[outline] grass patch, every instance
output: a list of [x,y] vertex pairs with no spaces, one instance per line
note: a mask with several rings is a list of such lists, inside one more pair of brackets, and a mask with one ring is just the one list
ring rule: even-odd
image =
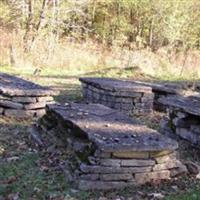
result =
[[190,191],[191,192],[188,192],[185,194],[174,195],[169,197],[166,197],[165,200],[200,200],[200,189],[198,184],[198,189]]
[[47,198],[52,196],[64,194],[65,191],[67,191],[68,187],[62,173],[58,174],[50,174],[41,170],[37,164],[37,162],[39,159],[39,155],[35,153],[30,153],[21,157],[19,161],[9,163],[5,163],[1,164],[0,173],[0,179],[2,183],[0,187],[0,194],[5,197],[9,194],[18,193],[20,198],[25,200],[31,197],[38,199],[42,199],[45,197]]

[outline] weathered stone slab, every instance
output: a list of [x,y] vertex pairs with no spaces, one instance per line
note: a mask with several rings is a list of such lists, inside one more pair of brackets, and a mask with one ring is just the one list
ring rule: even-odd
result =
[[94,164],[93,166],[89,165],[81,164],[80,166],[80,170],[85,173],[94,173],[105,174],[122,173],[135,173],[146,172],[150,172],[152,169],[152,167],[113,167],[115,166],[109,167],[105,167],[98,165],[95,166]]
[[35,103],[25,104],[24,107],[25,110],[32,110],[36,109],[43,108],[46,106],[46,102],[39,102]]
[[117,158],[137,158],[148,159],[150,155],[149,152],[141,152],[143,151],[139,152],[129,151],[127,152],[113,152],[113,156]]
[[101,174],[100,176],[100,180],[107,181],[121,181],[125,180],[123,181],[133,180],[133,175],[131,174]]
[[191,131],[196,133],[199,134],[200,134],[200,122],[199,125],[192,125],[191,123],[190,128]]
[[35,113],[35,111],[25,110],[21,110],[9,109],[5,109],[4,114],[6,114],[4,115],[8,117],[23,118],[27,118],[34,117]]
[[134,83],[130,81],[124,80],[120,80],[109,78],[80,78],[79,80],[84,83],[86,83],[93,86],[97,88],[104,89],[115,92],[121,91],[130,92],[151,92],[151,88],[150,87],[139,85],[141,84]]
[[189,130],[191,129],[181,128],[176,128],[176,134],[183,138],[184,139],[188,140],[192,143],[196,145],[199,145],[200,143],[200,135],[198,134],[194,134],[196,133]]
[[188,97],[174,96],[170,96],[170,97],[163,98],[165,97],[159,99],[158,101],[164,105],[169,107],[173,107],[174,108],[179,109],[179,111],[183,111],[183,112],[198,116],[200,116],[200,101],[195,99],[196,98]]
[[[149,182],[153,180],[169,179],[171,169],[175,169],[180,171],[182,165],[176,161],[176,157],[170,157],[177,147],[177,143],[153,130],[145,127],[123,113],[119,112],[98,104],[83,104],[69,103],[66,105],[47,105],[47,114],[40,120],[39,127],[46,132],[47,129],[53,134],[57,135],[69,148],[73,158],[68,161],[76,168],[72,168],[73,182],[78,185],[79,189],[86,190],[101,190],[116,189]],[[81,164],[77,166],[77,159]],[[178,172],[173,171],[174,174]],[[174,161],[172,166],[172,160]],[[53,123],[53,125],[48,126]]]
[[174,152],[170,150],[165,150],[163,151],[159,151],[151,152],[150,154],[150,158],[154,158],[162,156],[168,155]]
[[137,166],[135,167],[142,166],[151,166],[155,165],[155,161],[153,160],[147,159],[149,160],[144,160],[140,159],[142,160],[138,159],[130,159],[128,160],[122,160],[121,162],[121,166]]
[[0,100],[11,100],[11,97],[10,97],[3,95],[0,94]]
[[37,101],[35,97],[24,97],[20,96],[22,97],[14,97],[13,96],[12,101],[16,102],[25,103],[35,103]]
[[0,100],[0,106],[6,107],[6,108],[21,109],[23,108],[23,104],[14,102],[7,100]]
[[117,159],[101,159],[99,162],[100,165],[105,166],[116,166],[120,167],[121,163],[121,160]]
[[54,100],[52,96],[46,96],[44,97],[37,97],[37,101],[40,102],[49,102],[50,100],[50,102]]
[[188,173],[187,167],[184,165],[179,166],[178,168],[174,168],[170,170],[170,177],[173,177],[171,178],[183,175]]
[[86,180],[95,181],[99,179],[100,175],[98,174],[82,174],[79,178],[82,180]]
[[168,170],[161,170],[163,171],[153,172],[143,173],[135,174],[135,179],[136,183],[140,184],[144,184],[148,182],[151,182],[152,180],[156,180],[169,179],[170,177],[170,171]]
[[48,110],[56,115],[60,118],[67,124],[71,124],[81,130],[82,134],[89,138],[101,151],[106,152],[142,152],[146,151],[150,152],[170,150],[171,151],[177,149],[178,145],[175,141],[153,130],[142,125],[138,125],[136,121],[124,114],[114,110],[108,108],[102,105],[92,104],[71,104],[67,106],[51,105],[47,105]]
[[0,115],[3,114],[4,109],[0,107]]
[[183,88],[177,86],[179,86],[178,84],[174,85],[176,84],[166,84],[164,83],[162,84],[150,82],[134,81],[134,82],[142,85],[147,86],[152,88],[153,92],[157,93],[166,94],[175,94],[173,95],[183,94],[185,92]]
[[170,161],[176,159],[176,153],[175,152],[167,155],[166,155],[158,157],[155,158],[157,164],[165,163]]
[[104,158],[111,158],[111,153],[99,151],[100,150],[96,150],[94,155],[95,157]]
[[134,181],[130,182],[118,181],[84,181],[83,180],[79,181],[78,189],[79,188],[81,190],[105,190],[118,189],[122,189],[122,188],[135,185],[135,182]]
[[157,164],[153,167],[153,171],[158,171],[168,169],[177,168],[183,165],[182,164],[180,161],[176,160],[171,160],[166,163]]
[[12,76],[4,73],[0,73],[0,93],[3,93],[4,95],[13,96],[44,96],[57,95],[58,93],[58,91],[54,91],[47,87],[43,87],[34,83],[31,82],[18,77]]
[[34,111],[36,112],[36,117],[40,118],[41,117],[46,114],[46,110],[44,109],[38,109]]

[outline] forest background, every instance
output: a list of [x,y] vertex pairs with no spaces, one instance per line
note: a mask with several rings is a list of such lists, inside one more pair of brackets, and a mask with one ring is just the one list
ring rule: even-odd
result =
[[111,68],[126,68],[139,70],[154,77],[165,79],[198,79],[200,75],[200,70],[199,66],[200,62],[200,0],[0,0],[0,65],[1,69],[8,67],[25,69],[31,73],[46,73],[47,71],[65,74],[77,75],[83,73]]

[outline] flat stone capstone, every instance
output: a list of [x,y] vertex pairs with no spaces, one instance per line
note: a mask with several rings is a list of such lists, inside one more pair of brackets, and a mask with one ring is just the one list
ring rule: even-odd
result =
[[153,103],[154,95],[152,91],[151,87],[146,86],[126,80],[122,80],[107,78],[80,78],[79,80],[81,81],[82,85],[82,91],[84,99],[88,102],[93,103],[98,103],[102,104],[111,108],[117,109],[121,111],[125,111],[131,113],[129,114],[147,113],[151,112],[153,107]]
[[53,97],[53,96],[58,94],[58,92],[51,89],[47,87],[44,87],[21,78],[3,73],[0,73],[0,115],[3,115],[8,117],[21,118],[26,118],[39,117],[45,114],[45,108],[46,104],[54,102]]
[[168,118],[164,123],[163,121],[162,127],[165,132],[171,132],[176,134],[180,136],[180,137],[189,141],[194,145],[198,147],[199,147],[200,143],[200,100],[199,96],[192,96],[186,97],[176,96],[172,96],[174,97],[160,98],[159,100],[162,104],[168,107]]
[[99,104],[82,104],[70,103],[66,105],[56,105],[58,104],[47,105],[47,113],[38,122],[37,129],[48,134],[52,133],[62,140],[65,146],[73,149],[73,158],[79,162],[71,169],[74,184],[81,190],[101,190],[116,189],[143,184],[155,180],[169,179],[175,176],[186,172],[186,167],[176,158],[176,151],[178,147],[177,142],[143,125],[140,125],[137,121],[118,111]]

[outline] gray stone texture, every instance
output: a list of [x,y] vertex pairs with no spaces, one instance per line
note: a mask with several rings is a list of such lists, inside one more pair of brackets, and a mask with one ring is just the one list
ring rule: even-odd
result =
[[188,140],[190,142],[194,145],[199,146],[200,144],[200,101],[192,96],[186,97],[181,97],[177,96],[175,97],[161,98],[159,101],[169,107],[168,120],[167,122],[168,128],[172,130],[172,132],[184,139]]
[[154,95],[150,87],[143,86],[139,84],[131,82],[132,81],[126,81],[114,79],[104,78],[80,78],[80,80],[83,85],[83,92],[82,92],[84,99],[88,102],[94,103],[98,103],[115,109],[128,112],[130,114],[134,114],[151,112],[153,108],[153,103]]
[[53,101],[53,97],[50,95],[56,95],[59,93],[56,91],[54,91],[49,88],[38,85],[29,81],[24,80],[24,79],[9,75],[8,74],[0,73],[0,109],[0,113],[8,117],[20,118],[30,118],[35,117],[37,118],[42,117],[45,113],[45,106]]
[[82,190],[100,190],[119,189],[130,186],[134,186],[140,184],[144,184],[153,180],[169,179],[171,175],[176,176],[183,172],[184,167],[176,158],[175,150],[179,147],[176,142],[159,133],[140,124],[132,118],[123,113],[109,108],[99,104],[82,104],[70,103],[64,106],[62,105],[47,105],[47,114],[42,117],[38,124],[40,129],[58,135],[58,138],[67,143],[66,146],[71,150],[73,159],[71,162],[75,160],[80,164],[75,163],[73,171],[73,179],[78,188]]

